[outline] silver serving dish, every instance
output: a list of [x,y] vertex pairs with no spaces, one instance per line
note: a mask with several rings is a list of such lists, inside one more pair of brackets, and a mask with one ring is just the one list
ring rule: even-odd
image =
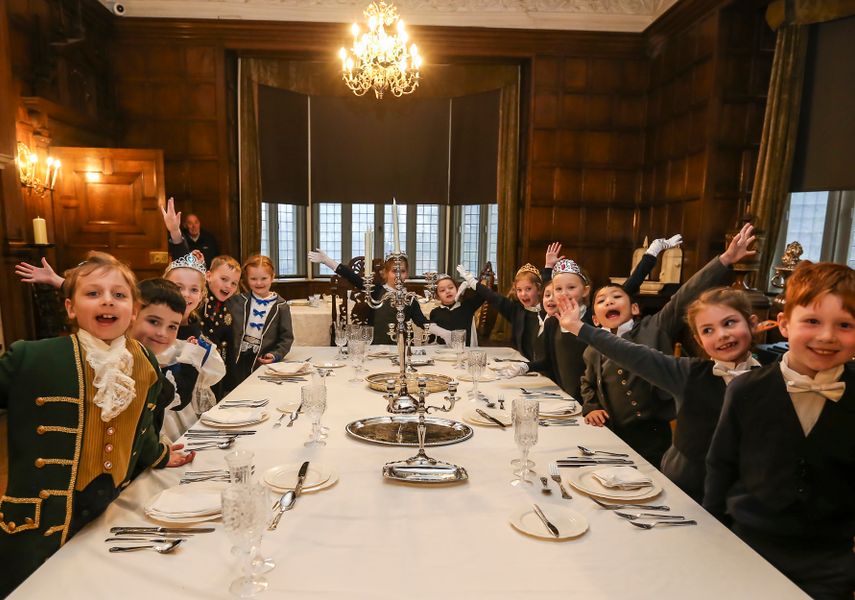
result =
[[[347,433],[356,438],[373,443],[390,446],[397,446],[418,447],[418,435],[417,431],[418,415],[390,415],[362,419],[349,423],[346,427]],[[426,431],[425,440],[425,446],[431,447],[449,445],[465,441],[473,436],[473,429],[466,424],[453,420],[429,416],[425,418]]]
[[468,474],[463,467],[428,458],[415,457],[411,459],[388,463],[383,467],[383,474],[385,478],[409,483],[426,484],[433,484],[454,483],[468,480]]
[[[451,377],[441,374],[417,372],[407,374],[407,391],[411,394],[418,394],[418,379],[421,377],[427,380],[427,393],[444,392],[448,390],[448,383],[452,381]],[[365,378],[371,389],[382,392],[386,392],[386,382],[389,378],[395,380],[397,384],[400,374],[387,372],[371,374]],[[395,392],[400,393],[400,386],[396,384]]]

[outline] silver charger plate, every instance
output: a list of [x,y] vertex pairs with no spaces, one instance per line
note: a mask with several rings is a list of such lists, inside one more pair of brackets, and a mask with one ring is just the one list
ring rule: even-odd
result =
[[[361,419],[350,423],[346,426],[346,430],[349,435],[367,442],[390,446],[418,447],[418,436],[417,431],[418,415],[391,415]],[[427,416],[425,420],[426,427],[425,446],[430,447],[449,445],[462,442],[470,438],[474,433],[473,428],[463,423],[449,419]]]
[[383,468],[383,478],[407,483],[424,484],[444,484],[461,482],[469,479],[465,468],[441,461],[432,461],[421,458],[405,460],[385,464]]

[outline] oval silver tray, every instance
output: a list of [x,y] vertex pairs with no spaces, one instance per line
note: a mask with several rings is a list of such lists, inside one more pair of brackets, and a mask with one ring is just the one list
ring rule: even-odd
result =
[[[417,426],[418,417],[414,415],[390,415],[362,419],[349,423],[346,427],[347,433],[356,438],[372,443],[390,446],[418,447]],[[449,445],[465,441],[474,435],[472,427],[454,420],[429,416],[425,418],[426,427],[425,446],[430,447]]]
[[415,457],[411,459],[386,464],[383,469],[383,475],[387,479],[408,483],[421,484],[445,484],[462,482],[468,480],[468,474],[465,468],[445,462]]
[[[444,392],[448,390],[448,383],[453,379],[445,375],[430,373],[416,372],[407,375],[407,383],[408,393],[413,394],[418,394],[418,378],[423,377],[427,379],[427,389],[428,393]],[[377,391],[386,392],[386,379],[393,379],[397,382],[400,373],[376,373],[370,375],[365,378],[371,388]],[[399,392],[398,386],[396,384],[396,392]]]

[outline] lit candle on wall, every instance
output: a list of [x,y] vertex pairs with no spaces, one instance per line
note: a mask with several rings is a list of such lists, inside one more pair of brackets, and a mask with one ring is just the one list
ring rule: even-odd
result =
[[395,197],[393,200],[392,212],[393,226],[394,253],[400,254],[401,250],[400,249],[399,224],[398,211]]
[[50,157],[48,157],[47,162],[47,168],[45,174],[43,186],[48,187],[50,178],[51,170],[53,166],[53,159]]
[[38,245],[44,245],[48,244],[47,232],[45,219],[39,217],[33,218],[34,243]]
[[57,177],[61,164],[59,160],[56,160],[53,165],[54,170],[53,175],[51,181],[50,188],[52,191],[55,187]]

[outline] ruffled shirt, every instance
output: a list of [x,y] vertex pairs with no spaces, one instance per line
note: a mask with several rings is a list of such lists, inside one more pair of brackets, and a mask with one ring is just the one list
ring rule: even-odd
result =
[[94,372],[93,386],[97,390],[93,399],[94,404],[101,409],[100,419],[105,422],[110,421],[120,414],[132,403],[136,396],[135,383],[132,376],[134,361],[132,355],[126,346],[126,339],[123,335],[108,344],[82,329],[77,334],[85,355],[87,362]]
[[789,351],[783,355],[779,364],[789,394],[805,436],[809,434],[818,420],[827,400],[835,402],[839,401],[845,390],[845,382],[840,381],[844,368],[844,364],[817,373],[814,378],[798,373],[789,366]]

